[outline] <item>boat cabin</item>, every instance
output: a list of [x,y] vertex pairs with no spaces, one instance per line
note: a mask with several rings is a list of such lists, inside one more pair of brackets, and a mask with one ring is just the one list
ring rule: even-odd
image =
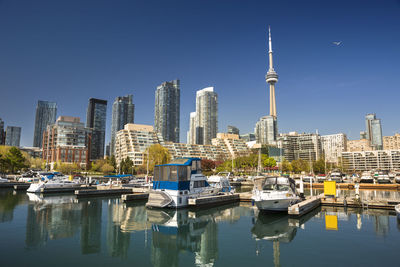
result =
[[[159,189],[182,190],[188,190],[192,187],[193,188],[197,188],[204,187],[208,186],[206,179],[201,172],[201,158],[180,158],[175,160],[168,164],[156,165],[154,169],[153,185],[153,189]],[[199,179],[192,179],[197,178]]]

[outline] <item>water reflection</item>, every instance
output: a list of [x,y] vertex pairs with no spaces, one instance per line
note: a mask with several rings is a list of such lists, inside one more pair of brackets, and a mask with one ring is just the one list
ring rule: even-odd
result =
[[151,258],[154,266],[177,266],[179,261],[179,255],[184,251],[188,251],[194,254],[193,262],[197,265],[205,265],[212,266],[218,257],[218,221],[225,221],[234,222],[238,220],[243,212],[243,208],[237,206],[229,205],[227,206],[213,208],[201,211],[177,210],[147,210],[148,221],[152,226],[152,245]]
[[23,195],[14,195],[13,190],[11,189],[1,189],[0,192],[0,223],[7,222],[11,222],[13,219],[14,210],[16,206],[22,202],[25,198]]

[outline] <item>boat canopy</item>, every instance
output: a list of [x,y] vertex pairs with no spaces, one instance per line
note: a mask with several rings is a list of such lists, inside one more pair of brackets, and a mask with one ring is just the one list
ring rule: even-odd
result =
[[201,158],[179,158],[168,164],[156,165],[154,169],[154,174],[153,181],[190,181],[191,174],[196,174],[201,173]]
[[254,182],[255,189],[260,190],[276,190],[287,189],[289,186],[295,193],[295,183],[294,179],[286,177],[261,177],[255,179]]

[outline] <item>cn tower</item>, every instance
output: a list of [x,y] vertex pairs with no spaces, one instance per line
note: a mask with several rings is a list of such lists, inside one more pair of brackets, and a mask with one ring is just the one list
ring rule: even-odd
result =
[[269,83],[270,89],[270,115],[274,117],[275,119],[277,116],[276,110],[275,91],[275,84],[278,80],[278,76],[273,67],[272,44],[270,26],[269,29],[269,69],[265,77],[266,78],[266,82]]

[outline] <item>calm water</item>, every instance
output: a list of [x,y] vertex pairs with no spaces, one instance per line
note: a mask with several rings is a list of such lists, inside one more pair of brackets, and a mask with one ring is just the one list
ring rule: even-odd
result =
[[70,195],[44,197],[22,193],[15,194],[12,190],[0,190],[0,266],[192,266],[275,266],[383,266],[388,265],[399,266],[400,224],[395,216],[387,211],[375,210],[347,210],[322,207],[299,219],[294,219],[284,215],[270,214],[260,214],[250,206],[228,205],[207,210],[187,211],[172,211],[146,210],[143,203],[127,206],[121,203],[118,198],[97,198],[78,200]]

